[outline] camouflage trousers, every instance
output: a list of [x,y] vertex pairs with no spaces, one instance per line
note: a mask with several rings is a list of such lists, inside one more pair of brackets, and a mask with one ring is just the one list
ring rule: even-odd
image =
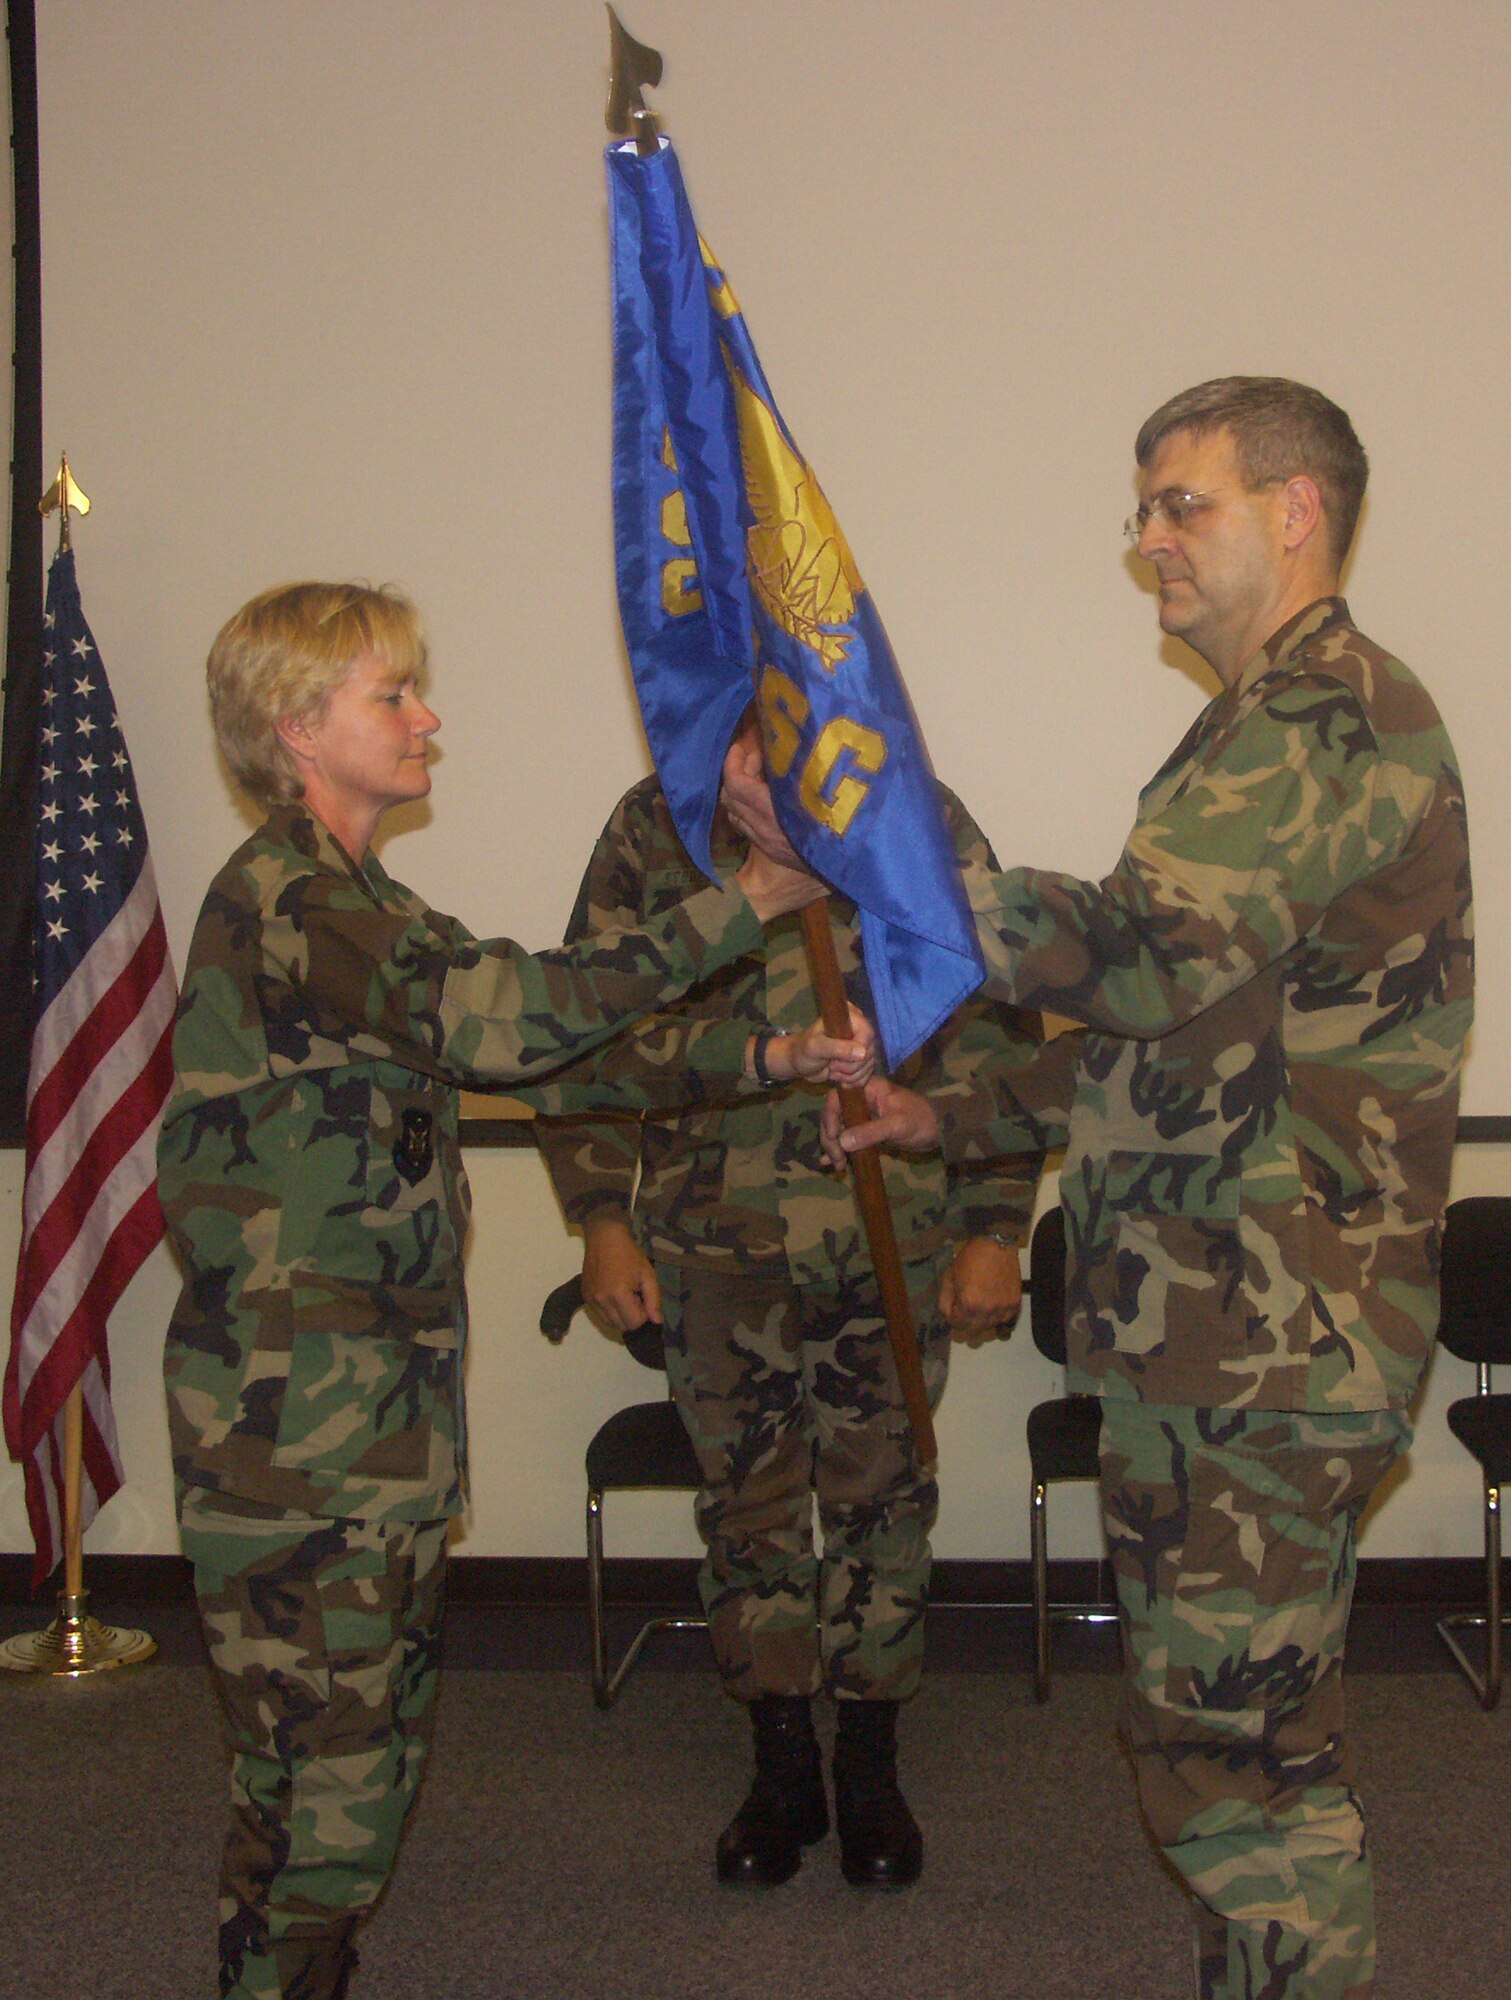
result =
[[377,1526],[355,1521],[231,1515],[195,1505],[192,1495],[183,1508],[182,1531],[232,1752],[232,1820],[222,1859],[220,1890],[220,1990],[223,2000],[325,2000],[341,1991],[355,1924],[376,1902],[390,1874],[404,1824],[415,1799],[426,1756],[437,1677],[447,1522]]
[[[700,1584],[716,1658],[728,1693],[747,1703],[765,1694],[905,1699],[921,1678],[931,1529],[938,1513],[937,1483],[919,1472],[874,1280],[822,1292],[759,1276],[660,1265],[668,1375],[703,1474],[695,1517],[707,1549]],[[950,1338],[935,1305],[937,1273],[932,1261],[906,1270],[928,1397],[937,1405],[947,1373]],[[816,1496],[822,1553],[813,1545]]]
[[1373,1893],[1364,1824],[1344,1735],[1343,1654],[1354,1580],[1356,1520],[1371,1492],[1410,1441],[1404,1412],[1315,1415],[1157,1407],[1103,1400],[1102,1489],[1104,1516],[1117,1583],[1127,1671],[1124,1722],[1142,1807],[1155,1839],[1196,1897],[1199,2000],[1364,2000],[1371,1988],[1374,1953]]

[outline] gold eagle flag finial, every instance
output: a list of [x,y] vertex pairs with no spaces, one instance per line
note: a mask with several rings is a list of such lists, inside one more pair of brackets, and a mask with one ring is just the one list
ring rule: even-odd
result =
[[611,55],[609,93],[606,111],[607,131],[618,137],[632,137],[641,156],[653,155],[659,148],[659,123],[645,105],[642,94],[643,87],[660,85],[664,68],[660,53],[630,37],[611,5],[607,6],[611,27]]

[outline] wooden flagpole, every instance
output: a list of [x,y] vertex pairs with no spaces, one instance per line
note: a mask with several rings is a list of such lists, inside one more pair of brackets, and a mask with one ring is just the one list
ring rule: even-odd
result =
[[[854,1189],[882,1300],[888,1337],[912,1431],[920,1470],[931,1473],[937,1462],[937,1445],[923,1377],[918,1342],[878,1152],[870,1150],[853,1154],[850,1161]],[[803,908],[801,919],[810,972],[826,1032],[837,1039],[849,1036],[849,1009],[837,960],[828,895]],[[862,1089],[840,1088],[839,1095],[846,1126],[867,1122],[871,1115]]]

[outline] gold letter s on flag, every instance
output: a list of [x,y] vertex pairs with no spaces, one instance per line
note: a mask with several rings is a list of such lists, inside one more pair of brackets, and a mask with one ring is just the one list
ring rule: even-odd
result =
[[[686,615],[702,608],[703,596],[698,586],[696,563],[691,557],[678,557],[664,563],[661,572],[663,609],[671,616]],[[667,494],[661,503],[660,526],[664,538],[677,547],[691,547],[684,494],[679,487]]]
[[[701,610],[704,600],[698,581],[696,563],[692,557],[676,557],[664,563],[661,570],[661,593],[663,610],[670,616],[679,617]],[[665,540],[678,548],[691,548],[685,495],[678,486],[665,495],[660,506],[660,529]],[[676,464],[669,429],[663,429],[662,463],[674,471]]]

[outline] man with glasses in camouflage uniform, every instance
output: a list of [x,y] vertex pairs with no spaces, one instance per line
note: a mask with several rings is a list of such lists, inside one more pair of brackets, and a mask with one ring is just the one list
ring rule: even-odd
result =
[[[1372,1990],[1375,1927],[1365,1831],[1344,1740],[1341,1674],[1359,1512],[1410,1441],[1409,1410],[1436,1333],[1438,1261],[1472,991],[1472,920],[1464,795],[1452,745],[1432,700],[1412,672],[1357,630],[1337,587],[1365,488],[1368,464],[1345,414],[1316,391],[1283,379],[1235,377],[1200,385],[1159,408],[1138,434],[1139,503],[1126,532],[1157,575],[1160,624],[1210,663],[1222,687],[1147,787],[1119,862],[1100,883],[1021,868],[971,883],[992,994],[1074,1017],[1086,1030],[1036,1084],[1037,1133],[1069,1137],[1061,1187],[1067,1226],[1068,1387],[1101,1397],[1103,1515],[1118,1579],[1127,1664],[1126,1729],[1145,1813],[1164,1852],[1194,1892],[1201,2000],[1363,2000]],[[828,1117],[833,1154],[884,1140],[966,1156],[982,1140],[884,1081],[870,1085],[875,1125],[844,1136]],[[754,774],[730,765],[726,792],[746,824],[777,850]],[[1003,1145],[1026,1109],[1014,1077],[1003,1076]]]

